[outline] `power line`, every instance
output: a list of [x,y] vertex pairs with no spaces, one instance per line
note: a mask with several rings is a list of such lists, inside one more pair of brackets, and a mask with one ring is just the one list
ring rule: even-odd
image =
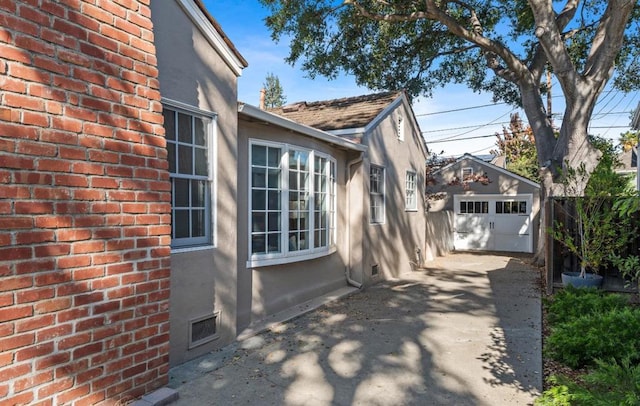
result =
[[[446,138],[435,140],[424,140],[429,144],[443,143],[450,142],[454,142],[474,139],[478,139],[491,137],[495,137],[496,133],[493,134],[481,135],[469,137],[450,139],[452,138]],[[623,128],[628,128],[628,126],[594,126],[589,128],[598,129],[602,129]]]
[[[472,128],[476,128],[479,126],[486,126],[486,124],[480,125],[475,124],[477,125],[472,125],[460,127],[445,128],[432,130],[424,131],[422,131],[422,134],[433,133],[438,132],[451,131],[465,129]],[[496,125],[502,125],[511,123],[508,121],[504,121],[502,122],[492,123]]]
[[468,137],[453,139],[444,139],[432,141],[426,140],[427,144],[443,143],[448,142],[453,142],[467,140],[485,138],[491,137],[495,137],[496,135],[497,134],[492,134],[490,135],[484,135]]
[[414,116],[419,117],[428,116],[447,113],[456,112],[475,109],[494,106],[505,104],[508,104],[505,102],[500,102],[498,103],[493,103],[475,106],[466,107],[462,108],[455,109],[436,112],[428,113],[417,114]]

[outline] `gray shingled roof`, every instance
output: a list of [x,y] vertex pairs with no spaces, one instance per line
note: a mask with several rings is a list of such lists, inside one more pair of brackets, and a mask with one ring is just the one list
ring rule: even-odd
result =
[[322,130],[326,131],[365,127],[391,103],[403,93],[396,91],[361,96],[314,102],[298,102],[278,108],[268,109],[268,111],[299,123]]

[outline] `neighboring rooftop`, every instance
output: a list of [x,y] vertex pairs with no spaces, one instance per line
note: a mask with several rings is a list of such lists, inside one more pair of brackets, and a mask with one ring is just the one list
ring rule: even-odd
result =
[[619,154],[618,157],[622,165],[616,170],[619,172],[636,172],[637,168],[638,159],[637,158],[637,152],[635,148],[634,148],[624,151]]
[[309,102],[303,101],[276,108],[268,109],[268,111],[299,123],[325,131],[365,127],[391,103],[401,95],[402,91],[397,91],[323,101]]

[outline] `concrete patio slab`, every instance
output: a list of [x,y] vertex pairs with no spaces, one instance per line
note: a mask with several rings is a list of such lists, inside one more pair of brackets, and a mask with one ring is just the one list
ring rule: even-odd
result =
[[265,332],[245,335],[245,339],[223,349],[171,370],[169,386],[179,392],[179,398],[173,405],[496,405],[531,405],[542,389],[541,326],[541,308],[537,269],[530,266],[528,257],[496,254],[463,254],[459,253],[431,261],[427,268],[403,275],[402,279],[387,281],[358,293],[348,295],[283,323],[273,323]]

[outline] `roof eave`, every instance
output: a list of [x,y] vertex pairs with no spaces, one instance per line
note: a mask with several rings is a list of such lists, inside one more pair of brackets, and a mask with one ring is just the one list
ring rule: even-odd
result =
[[433,174],[438,173],[443,171],[459,163],[465,159],[469,159],[481,165],[487,166],[500,172],[504,174],[515,178],[530,185],[535,187],[540,188],[540,184],[532,181],[513,172],[477,158],[470,154],[466,153],[460,157],[453,162],[447,165],[434,171]]
[[219,53],[225,62],[232,70],[236,76],[241,76],[242,70],[248,66],[248,63],[235,47],[217,22],[209,13],[203,3],[199,0],[176,0],[185,11],[191,20],[202,33],[215,50]]
[[316,139],[346,149],[362,152],[366,151],[368,147],[364,145],[354,143],[347,140],[324,131],[319,130],[309,126],[303,125],[278,115],[270,113],[255,106],[243,103],[238,103],[238,113],[252,118],[258,120],[284,128]]

